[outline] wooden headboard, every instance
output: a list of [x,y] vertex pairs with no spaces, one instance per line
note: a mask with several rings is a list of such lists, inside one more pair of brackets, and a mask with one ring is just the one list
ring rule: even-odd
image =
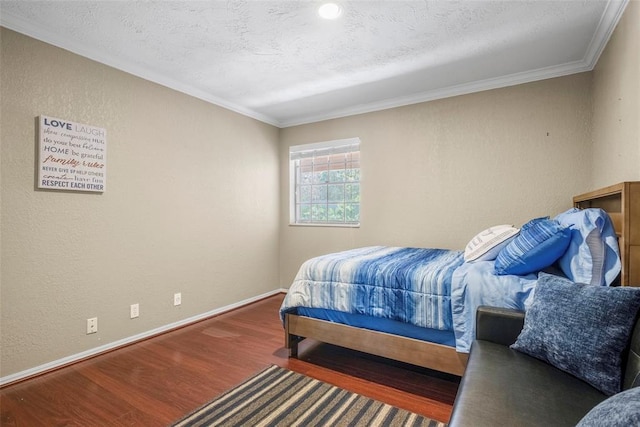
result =
[[619,284],[623,286],[633,286],[640,287],[640,181],[624,182],[573,197],[574,206],[580,208],[600,208],[606,211],[612,219],[618,238],[621,256],[622,268]]

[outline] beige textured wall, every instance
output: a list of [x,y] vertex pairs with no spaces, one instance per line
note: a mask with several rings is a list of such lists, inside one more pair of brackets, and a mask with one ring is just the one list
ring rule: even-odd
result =
[[[91,61],[2,28],[1,112],[1,375],[5,376],[278,289],[279,149],[279,129]],[[106,128],[108,144],[107,192],[99,194],[35,190],[36,117],[42,114]],[[99,333],[85,335],[86,318],[99,317]],[[140,318],[129,320],[129,305],[140,303]],[[172,307],[173,292],[182,292],[182,306]]]
[[593,118],[593,166],[592,187],[597,188],[624,181],[640,180],[640,1],[632,0],[628,5],[623,15],[593,72],[593,103],[594,107]]
[[288,215],[281,217],[280,276],[282,287],[288,287],[302,261],[308,257],[332,251],[367,245],[421,246],[463,249],[470,238],[488,226],[506,223],[519,225],[536,216],[553,215],[571,206],[571,196],[588,189],[591,165],[590,138],[590,72],[576,75],[361,115],[284,129],[281,133],[281,212],[288,213],[288,149],[290,145],[352,137],[361,137],[362,190],[361,227],[357,229],[288,226]]

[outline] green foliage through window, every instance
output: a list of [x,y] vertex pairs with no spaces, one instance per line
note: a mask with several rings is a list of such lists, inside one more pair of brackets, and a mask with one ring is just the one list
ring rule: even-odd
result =
[[296,156],[291,156],[294,189],[293,194],[294,199],[295,223],[302,224],[360,224],[360,157],[358,144],[352,144],[346,149],[342,147],[317,150],[302,151]]

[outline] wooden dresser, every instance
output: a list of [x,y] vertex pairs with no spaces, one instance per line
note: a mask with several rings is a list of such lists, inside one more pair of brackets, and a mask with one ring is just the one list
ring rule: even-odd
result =
[[573,197],[574,206],[580,208],[600,208],[608,212],[614,224],[618,238],[622,262],[622,270],[620,280],[620,286],[640,286],[640,180],[631,182],[624,182]]

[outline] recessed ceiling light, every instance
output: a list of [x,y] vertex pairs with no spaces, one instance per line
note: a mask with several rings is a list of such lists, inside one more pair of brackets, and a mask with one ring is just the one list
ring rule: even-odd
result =
[[326,3],[319,7],[318,12],[320,16],[325,19],[335,19],[340,16],[342,12],[342,8],[338,4],[334,3]]

